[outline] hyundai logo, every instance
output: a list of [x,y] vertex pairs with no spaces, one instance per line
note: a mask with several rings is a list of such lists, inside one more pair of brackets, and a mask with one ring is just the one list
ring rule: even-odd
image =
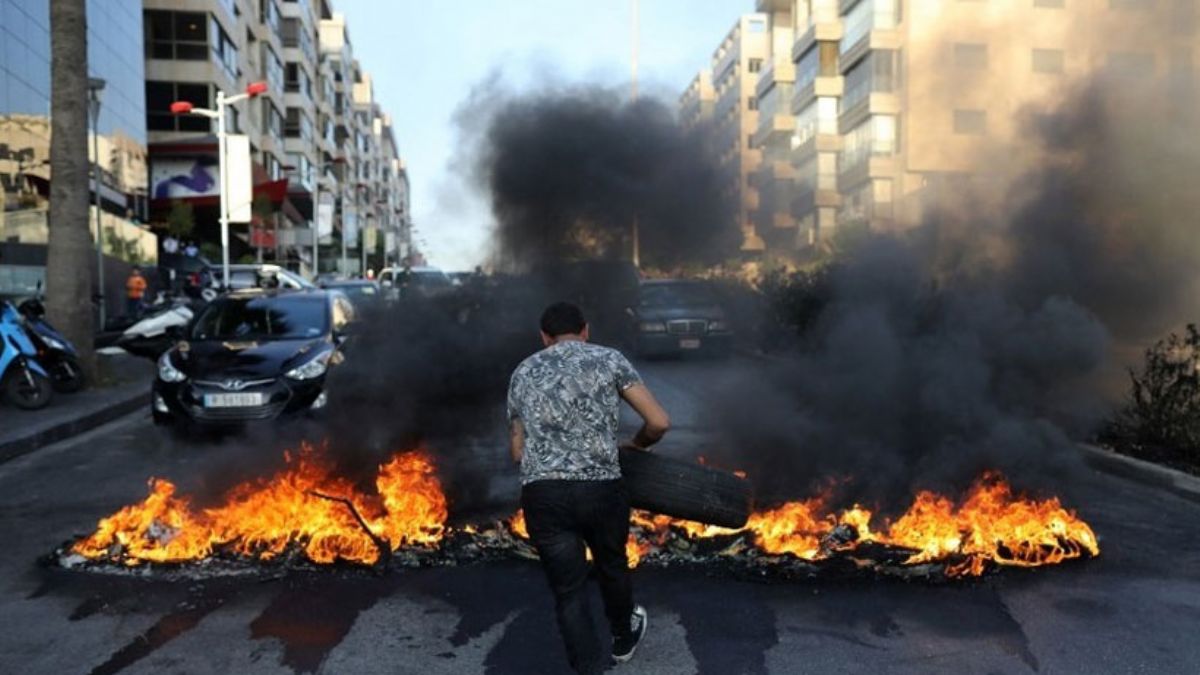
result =
[[222,388],[228,391],[240,391],[248,385],[241,380],[235,379],[228,379],[221,383]]

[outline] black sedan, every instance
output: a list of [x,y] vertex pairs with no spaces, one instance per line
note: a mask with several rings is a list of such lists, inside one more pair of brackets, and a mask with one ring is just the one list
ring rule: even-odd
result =
[[644,281],[640,286],[637,307],[632,310],[636,352],[642,356],[678,355],[688,353],[701,353],[720,356],[728,355],[732,351],[733,337],[726,314],[713,290],[703,281],[664,279]]
[[286,292],[253,289],[228,293],[209,304],[180,335],[181,340],[160,357],[153,389],[152,412],[156,424],[184,422],[212,425],[227,425],[319,410],[326,405],[325,380],[328,369],[341,362],[347,328],[354,317],[354,308],[341,293],[316,290]]

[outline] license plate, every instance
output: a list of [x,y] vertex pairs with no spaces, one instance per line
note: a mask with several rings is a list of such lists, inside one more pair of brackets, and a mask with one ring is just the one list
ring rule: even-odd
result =
[[679,342],[679,347],[682,349],[699,349],[701,346],[701,339],[681,339]]
[[259,392],[251,392],[249,393],[230,393],[208,394],[204,394],[204,406],[207,408],[250,407],[261,406],[264,402],[264,395]]

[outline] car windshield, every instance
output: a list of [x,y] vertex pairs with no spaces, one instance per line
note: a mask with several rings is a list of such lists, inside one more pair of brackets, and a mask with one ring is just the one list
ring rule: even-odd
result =
[[654,307],[685,307],[708,306],[716,304],[715,299],[709,289],[699,284],[687,283],[677,284],[655,284],[643,286],[640,291],[640,302],[643,306]]
[[378,292],[377,288],[373,285],[369,284],[355,284],[351,285],[333,285],[332,288],[345,294],[351,297],[375,297]]
[[271,297],[226,297],[210,303],[193,325],[190,337],[194,340],[302,339],[318,337],[328,330],[328,316],[326,298],[300,295],[282,295]]

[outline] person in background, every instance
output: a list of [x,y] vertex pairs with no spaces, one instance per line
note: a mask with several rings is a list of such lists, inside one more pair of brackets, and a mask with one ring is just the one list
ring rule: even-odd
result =
[[[599,673],[614,662],[629,661],[647,629],[647,610],[635,603],[625,546],[629,531],[630,505],[621,478],[617,437],[620,401],[625,400],[643,420],[643,426],[626,446],[642,451],[660,440],[669,428],[669,418],[628,360],[614,349],[588,343],[589,327],[579,307],[562,301],[547,308],[540,319],[541,339],[546,348],[525,359],[512,374],[508,396],[510,447],[514,460],[519,463],[522,485],[521,502],[530,538],[538,554],[555,599],[558,623],[571,665],[578,673]],[[589,607],[586,583],[589,573],[586,551],[590,549],[612,635],[611,651],[602,649]]]
[[126,311],[128,317],[135,319],[140,315],[142,305],[147,286],[146,280],[139,269],[135,266],[131,271],[126,283],[127,300]]

